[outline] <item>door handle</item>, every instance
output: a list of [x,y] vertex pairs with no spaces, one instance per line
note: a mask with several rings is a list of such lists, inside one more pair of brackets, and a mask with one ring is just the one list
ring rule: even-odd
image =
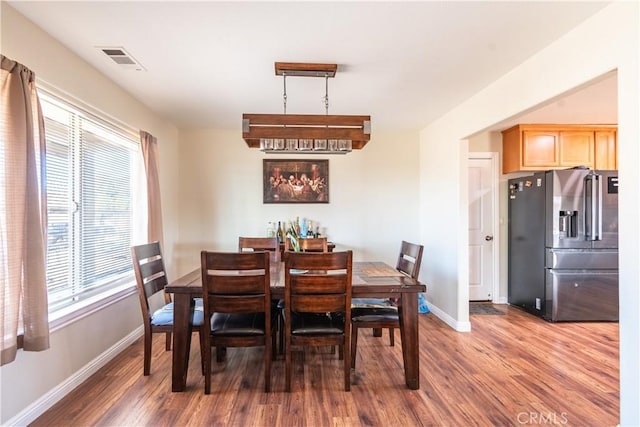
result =
[[486,236],[485,237],[485,241],[491,241],[493,240],[493,236],[488,235]]
[[585,239],[591,241],[602,240],[602,183],[601,176],[592,172],[584,178],[585,182],[584,192],[585,214]]

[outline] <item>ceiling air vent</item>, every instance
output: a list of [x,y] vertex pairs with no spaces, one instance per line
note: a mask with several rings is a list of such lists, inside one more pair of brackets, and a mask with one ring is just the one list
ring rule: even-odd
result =
[[130,55],[124,48],[120,47],[96,47],[99,49],[121,67],[128,69],[131,69],[139,71],[146,71],[145,67],[143,66]]

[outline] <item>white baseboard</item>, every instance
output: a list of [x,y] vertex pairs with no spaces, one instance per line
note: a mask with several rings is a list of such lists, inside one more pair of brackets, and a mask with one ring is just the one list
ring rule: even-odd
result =
[[457,321],[448,314],[440,309],[429,301],[428,306],[430,311],[448,325],[455,330],[459,332],[471,332],[471,325],[469,321],[463,322]]
[[142,325],[104,352],[57,386],[45,394],[14,417],[6,422],[5,426],[27,426],[58,402],[83,382],[141,337],[145,333]]
[[[429,310],[435,314],[439,318],[448,325],[455,330],[459,332],[471,332],[471,326],[470,321],[465,322],[457,321],[449,315],[430,302],[428,302]],[[501,297],[494,301],[493,300],[493,304],[508,304],[508,300],[507,297]]]

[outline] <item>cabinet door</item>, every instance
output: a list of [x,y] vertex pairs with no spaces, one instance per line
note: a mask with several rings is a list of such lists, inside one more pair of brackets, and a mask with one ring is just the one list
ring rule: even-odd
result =
[[617,170],[617,153],[616,130],[611,130],[609,131],[595,131],[595,169],[604,170]]
[[527,168],[544,169],[550,167],[559,166],[559,133],[551,131],[523,131],[522,150],[522,165]]
[[560,131],[560,166],[566,167],[581,166],[585,166],[590,168],[594,167],[594,131]]

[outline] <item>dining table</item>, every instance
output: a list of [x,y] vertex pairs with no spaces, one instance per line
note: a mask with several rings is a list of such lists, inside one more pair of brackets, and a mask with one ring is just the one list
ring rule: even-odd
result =
[[[426,291],[426,286],[420,282],[405,275],[383,262],[361,262],[353,262],[352,277],[352,298],[395,298],[398,302],[399,317],[405,380],[406,385],[409,389],[416,390],[420,388],[419,369],[419,350],[418,293]],[[183,392],[186,387],[188,364],[193,327],[191,323],[191,314],[195,303],[194,298],[202,297],[202,273],[200,267],[169,283],[165,288],[165,292],[173,294],[174,310],[172,364],[172,392]],[[284,299],[284,262],[271,263],[270,274],[272,299],[277,300]]]

